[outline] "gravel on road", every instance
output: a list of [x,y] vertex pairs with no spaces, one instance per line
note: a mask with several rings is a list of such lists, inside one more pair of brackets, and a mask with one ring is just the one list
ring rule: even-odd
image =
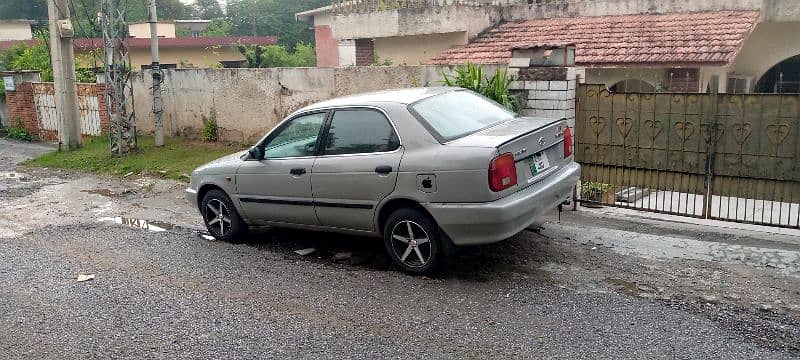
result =
[[[377,241],[333,235],[270,229],[254,233],[245,244],[235,245],[202,239],[195,231],[177,229],[167,232],[154,232],[108,224],[89,223],[71,226],[50,226],[15,238],[0,238],[0,349],[0,358],[81,358],[104,357],[166,358],[181,357],[226,358],[280,357],[385,358],[720,358],[732,359],[790,358],[797,353],[765,348],[699,314],[615,292],[579,292],[554,285],[548,273],[530,268],[525,271],[492,262],[497,253],[517,246],[547,252],[548,239],[525,233],[500,245],[454,259],[453,270],[435,278],[411,277],[390,269]],[[344,249],[365,258],[356,265],[338,262],[326,254]],[[293,251],[309,245],[322,250],[304,258]],[[77,274],[97,274],[93,281],[76,282]]]

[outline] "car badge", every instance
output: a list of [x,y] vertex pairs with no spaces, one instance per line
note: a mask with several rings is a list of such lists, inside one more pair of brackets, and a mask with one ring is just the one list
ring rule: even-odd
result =
[[514,153],[515,157],[516,156],[523,154],[527,152],[527,148],[523,148],[519,150]]
[[538,144],[543,146],[544,145],[546,144],[545,138],[544,137],[540,137],[538,141]]

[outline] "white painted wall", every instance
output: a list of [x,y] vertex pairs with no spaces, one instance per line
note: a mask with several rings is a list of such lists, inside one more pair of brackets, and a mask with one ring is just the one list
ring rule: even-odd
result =
[[29,40],[33,38],[31,27],[30,23],[22,21],[0,21],[0,41],[15,40]]

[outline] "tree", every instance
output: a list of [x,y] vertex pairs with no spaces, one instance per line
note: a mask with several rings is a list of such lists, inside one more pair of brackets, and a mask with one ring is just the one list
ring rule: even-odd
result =
[[313,33],[309,28],[307,23],[295,21],[295,13],[320,7],[330,5],[330,0],[230,0],[227,7],[227,18],[232,23],[232,35],[272,35],[277,36],[280,44],[292,49],[298,42],[313,43],[314,38]]
[[254,68],[293,67],[312,67],[316,65],[316,57],[314,47],[308,44],[302,43],[297,43],[294,48],[294,51],[290,53],[285,46],[281,45],[257,46],[239,46],[238,49],[245,57],[247,62],[247,67]]
[[205,19],[215,19],[220,18],[224,16],[222,9],[219,4],[218,0],[195,0],[195,1],[192,7],[192,15],[194,18]]
[[221,37],[230,35],[232,26],[230,22],[223,18],[218,18],[211,21],[206,29],[202,33],[203,36],[212,37]]

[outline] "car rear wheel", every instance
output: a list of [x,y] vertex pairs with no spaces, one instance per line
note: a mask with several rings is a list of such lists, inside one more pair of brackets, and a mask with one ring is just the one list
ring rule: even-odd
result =
[[205,194],[202,201],[201,210],[206,227],[213,237],[219,240],[229,242],[237,242],[247,233],[247,226],[242,220],[226,193],[218,189],[214,189]]
[[433,219],[426,214],[416,209],[399,209],[390,215],[384,227],[384,240],[387,252],[394,263],[403,271],[414,274],[423,274],[432,272],[439,266],[442,256],[441,240],[438,227]]

